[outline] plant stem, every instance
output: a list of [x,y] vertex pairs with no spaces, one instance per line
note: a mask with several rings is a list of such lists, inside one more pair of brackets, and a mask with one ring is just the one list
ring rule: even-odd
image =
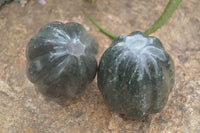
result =
[[95,25],[98,29],[108,36],[112,38],[114,38],[118,36],[111,33],[103,28],[94,20],[83,10],[82,9],[83,14]]
[[[148,36],[149,35],[157,30],[163,26],[173,14],[175,10],[176,10],[178,6],[181,2],[183,0],[169,0],[169,1],[164,11],[155,23],[143,33]],[[110,37],[113,38],[117,37],[117,36],[104,29],[94,20],[83,10],[82,11],[87,18],[98,28],[105,34]]]
[[162,14],[154,24],[148,29],[144,32],[144,34],[149,35],[154,32],[158,29],[162,27],[168,20],[173,14],[175,10],[176,10],[178,6],[181,2],[183,0],[169,0],[169,1],[163,13]]

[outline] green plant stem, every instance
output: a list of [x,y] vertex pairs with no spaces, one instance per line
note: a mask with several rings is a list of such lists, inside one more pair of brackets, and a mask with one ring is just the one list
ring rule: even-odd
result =
[[108,36],[112,38],[114,38],[118,36],[111,33],[103,28],[94,20],[83,10],[82,9],[83,14],[95,25],[98,29]]
[[178,6],[181,2],[183,0],[169,0],[169,1],[163,13],[162,14],[154,24],[148,29],[144,32],[144,34],[149,35],[154,32],[158,29],[162,27],[168,20],[173,14],[175,10],[176,10]]
[[[181,2],[183,0],[169,0],[169,1],[164,11],[155,23],[143,33],[146,35],[149,35],[157,30],[163,26],[173,14],[175,10],[176,10],[178,6]],[[105,34],[110,37],[113,38],[117,37],[117,35],[115,35],[104,29],[94,20],[83,10],[82,11],[87,18],[98,28]]]

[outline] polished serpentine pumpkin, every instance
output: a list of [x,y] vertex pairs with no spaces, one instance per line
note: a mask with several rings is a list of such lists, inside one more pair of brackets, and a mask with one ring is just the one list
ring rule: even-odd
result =
[[166,103],[168,99],[169,94],[173,87],[174,81],[174,65],[173,61],[169,55],[165,50],[161,42],[156,37],[152,37],[146,36],[142,33],[137,31],[127,35],[122,35],[114,39],[111,47],[106,50],[101,59],[100,62],[98,74],[98,86],[103,96],[105,102],[110,108],[112,110],[130,119],[138,119],[148,115],[149,114],[156,113],[162,110]]
[[42,93],[47,96],[54,97],[61,97],[59,96],[68,97],[74,97],[85,89],[87,84],[91,82],[94,78],[96,74],[97,66],[97,62],[95,58],[97,51],[98,44],[94,37],[88,34],[85,30],[80,24],[72,22],[66,24],[59,22],[53,22],[44,26],[40,29],[38,34],[31,38],[27,46],[26,52],[27,62],[27,75],[29,80],[37,86],[38,90]]

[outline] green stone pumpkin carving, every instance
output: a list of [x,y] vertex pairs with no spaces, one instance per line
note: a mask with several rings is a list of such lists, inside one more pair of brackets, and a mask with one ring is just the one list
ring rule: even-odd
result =
[[73,97],[83,91],[88,83],[90,83],[94,78],[96,74],[97,67],[97,63],[95,57],[94,57],[97,52],[98,43],[93,36],[89,35],[81,25],[77,23],[72,22],[64,24],[60,22],[52,22],[42,27],[37,35],[33,37],[29,42],[27,46],[26,52],[27,62],[27,75],[29,80],[36,85],[40,92],[47,96],[54,97],[58,97],[62,96],[65,97]]
[[168,99],[169,94],[173,87],[174,83],[174,65],[173,61],[169,55],[165,50],[161,42],[157,38],[145,36],[143,33],[137,31],[132,33],[129,35],[122,35],[114,39],[111,47],[106,50],[101,59],[99,67],[98,76],[98,86],[103,96],[105,102],[110,108],[112,110],[128,118],[133,119],[138,119],[148,115],[149,114],[156,113],[162,110],[166,103]]

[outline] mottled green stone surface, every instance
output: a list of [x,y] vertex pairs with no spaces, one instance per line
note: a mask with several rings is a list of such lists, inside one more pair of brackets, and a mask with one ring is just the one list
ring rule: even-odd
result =
[[170,56],[165,51],[161,43],[157,38],[153,37],[148,37],[144,35],[140,32],[134,32],[127,36],[123,35],[116,38],[113,42],[111,47],[106,50],[101,59],[99,67],[98,76],[98,86],[100,90],[103,95],[104,100],[112,110],[128,118],[135,119],[141,118],[149,114],[159,112],[163,108],[166,103],[168,99],[169,94],[174,84],[174,64]]
[[80,24],[72,22],[70,23],[64,24],[60,22],[52,22],[42,27],[37,35],[32,38],[27,45],[26,54],[28,62],[27,67],[27,75],[30,81],[36,85],[38,90],[45,95],[53,97],[58,97],[62,96],[67,97],[73,97],[83,91],[88,83],[90,83],[94,78],[96,74],[97,67],[97,63],[95,57],[94,57],[97,51],[97,41],[91,35],[87,34],[84,28]]

